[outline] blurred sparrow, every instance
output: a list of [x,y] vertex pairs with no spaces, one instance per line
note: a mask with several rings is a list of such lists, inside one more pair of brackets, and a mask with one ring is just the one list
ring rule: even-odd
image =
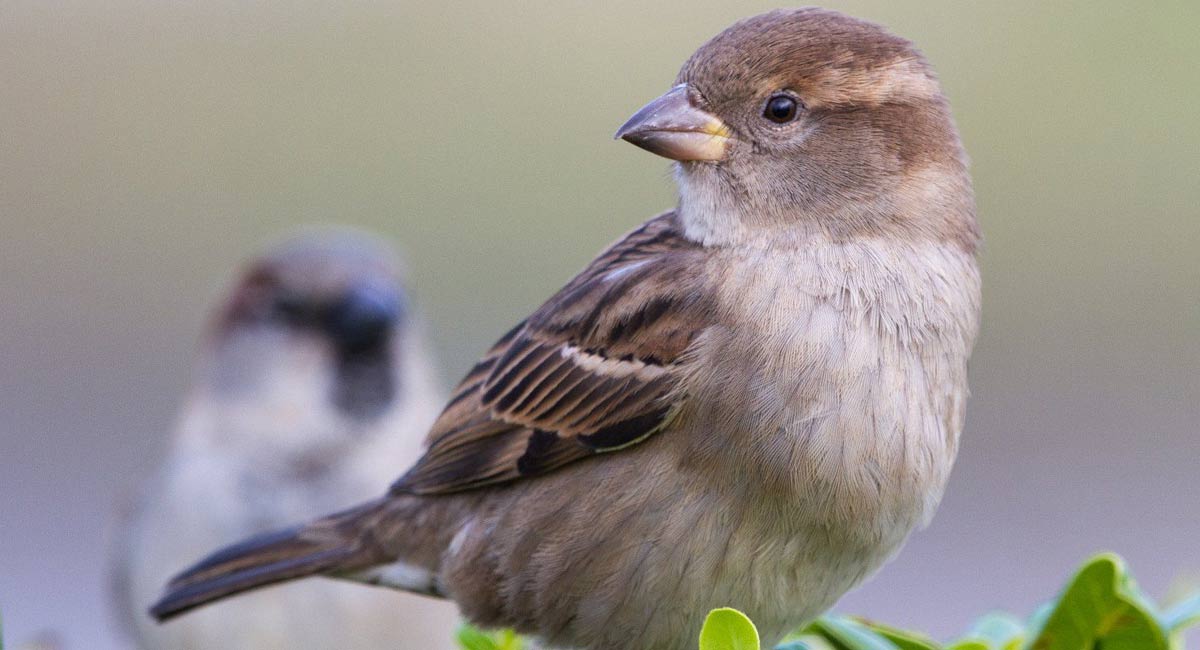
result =
[[[160,473],[142,492],[134,513],[123,523],[116,572],[119,602],[141,647],[157,649],[287,650],[434,646],[448,637],[454,611],[409,613],[413,604],[386,593],[329,581],[309,581],[222,604],[174,626],[157,626],[144,615],[165,581],[185,562],[229,539],[261,532],[352,505],[381,493],[395,476],[395,467],[418,458],[421,439],[444,399],[434,380],[422,334],[407,312],[397,259],[380,243],[358,234],[324,231],[288,241],[251,265],[217,315],[202,355],[194,386]],[[446,622],[439,630],[429,622],[439,616]]]
[[635,114],[616,135],[675,162],[680,204],[619,240],[492,348],[465,378],[428,435],[426,454],[381,498],[351,510],[220,550],[173,580],[152,613],[161,620],[234,593],[316,573],[452,598],[477,625],[514,627],[556,647],[690,649],[709,608],[737,606],[757,622],[767,648],[800,623],[817,616],[896,553],[910,531],[928,521],[938,503],[956,452],[967,394],[967,364],[979,318],[978,234],[965,156],[935,75],[912,44],[868,23],[820,9],[778,10],[737,23],[701,47],[682,68],[673,89]]

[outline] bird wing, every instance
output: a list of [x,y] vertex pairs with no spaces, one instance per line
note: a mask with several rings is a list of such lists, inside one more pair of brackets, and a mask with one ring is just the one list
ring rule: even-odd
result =
[[545,473],[574,461],[639,443],[663,427],[683,398],[680,381],[688,347],[713,319],[712,297],[700,290],[701,246],[683,237],[673,212],[650,220],[611,246],[537,311],[503,337],[463,379],[429,434],[427,452],[392,488],[393,493],[437,494],[465,490]]

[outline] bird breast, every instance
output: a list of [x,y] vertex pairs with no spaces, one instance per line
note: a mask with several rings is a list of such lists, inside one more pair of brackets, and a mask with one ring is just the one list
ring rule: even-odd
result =
[[712,452],[712,439],[725,439],[722,456],[740,463],[788,502],[797,517],[852,542],[874,545],[898,543],[914,526],[928,521],[940,498],[957,450],[967,392],[966,362],[978,327],[979,277],[973,256],[952,244],[867,239],[841,243],[819,241],[787,251],[765,249],[718,259],[724,306],[742,326],[713,332],[701,342],[701,353],[714,372],[693,376],[692,397],[697,422],[721,422],[725,413],[722,435],[708,435],[696,453]]

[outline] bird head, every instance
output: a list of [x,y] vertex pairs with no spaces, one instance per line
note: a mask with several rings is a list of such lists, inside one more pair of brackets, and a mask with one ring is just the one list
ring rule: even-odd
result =
[[637,112],[616,134],[620,138],[677,162],[681,217],[693,237],[713,243],[738,239],[766,229],[789,232],[818,230],[839,238],[868,234],[957,238],[973,246],[975,240],[973,200],[964,154],[939,83],[924,58],[911,43],[874,24],[831,11],[809,8],[773,11],[738,22],[704,44],[684,63],[672,89]]
[[326,402],[345,418],[367,420],[384,413],[396,395],[406,322],[406,297],[397,258],[381,244],[359,233],[324,231],[305,234],[280,245],[249,265],[218,314],[214,328],[212,381],[223,394],[252,401],[288,386],[305,386],[326,392]]

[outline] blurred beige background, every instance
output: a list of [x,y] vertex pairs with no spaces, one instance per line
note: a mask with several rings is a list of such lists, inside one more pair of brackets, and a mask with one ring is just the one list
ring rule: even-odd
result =
[[[674,201],[665,162],[610,138],[630,112],[668,88],[678,66],[697,45],[731,21],[773,6],[762,2],[583,3],[247,2],[3,0],[0,9],[0,604],[10,643],[53,628],[74,648],[118,648],[105,598],[103,530],[117,495],[153,465],[183,392],[205,312],[236,264],[297,224],[337,221],[384,231],[407,249],[418,302],[431,323],[448,381],[458,377],[478,353],[617,235]],[[1091,551],[1110,548],[1127,555],[1145,587],[1160,594],[1175,576],[1200,568],[1200,179],[1200,2],[906,2],[863,0],[829,5],[882,22],[920,43],[941,73],[971,154],[985,233],[985,326],[972,368],[975,394],[959,465],[938,518],[878,578],[844,600],[840,608],[946,636],[992,606],[1028,613]]]

